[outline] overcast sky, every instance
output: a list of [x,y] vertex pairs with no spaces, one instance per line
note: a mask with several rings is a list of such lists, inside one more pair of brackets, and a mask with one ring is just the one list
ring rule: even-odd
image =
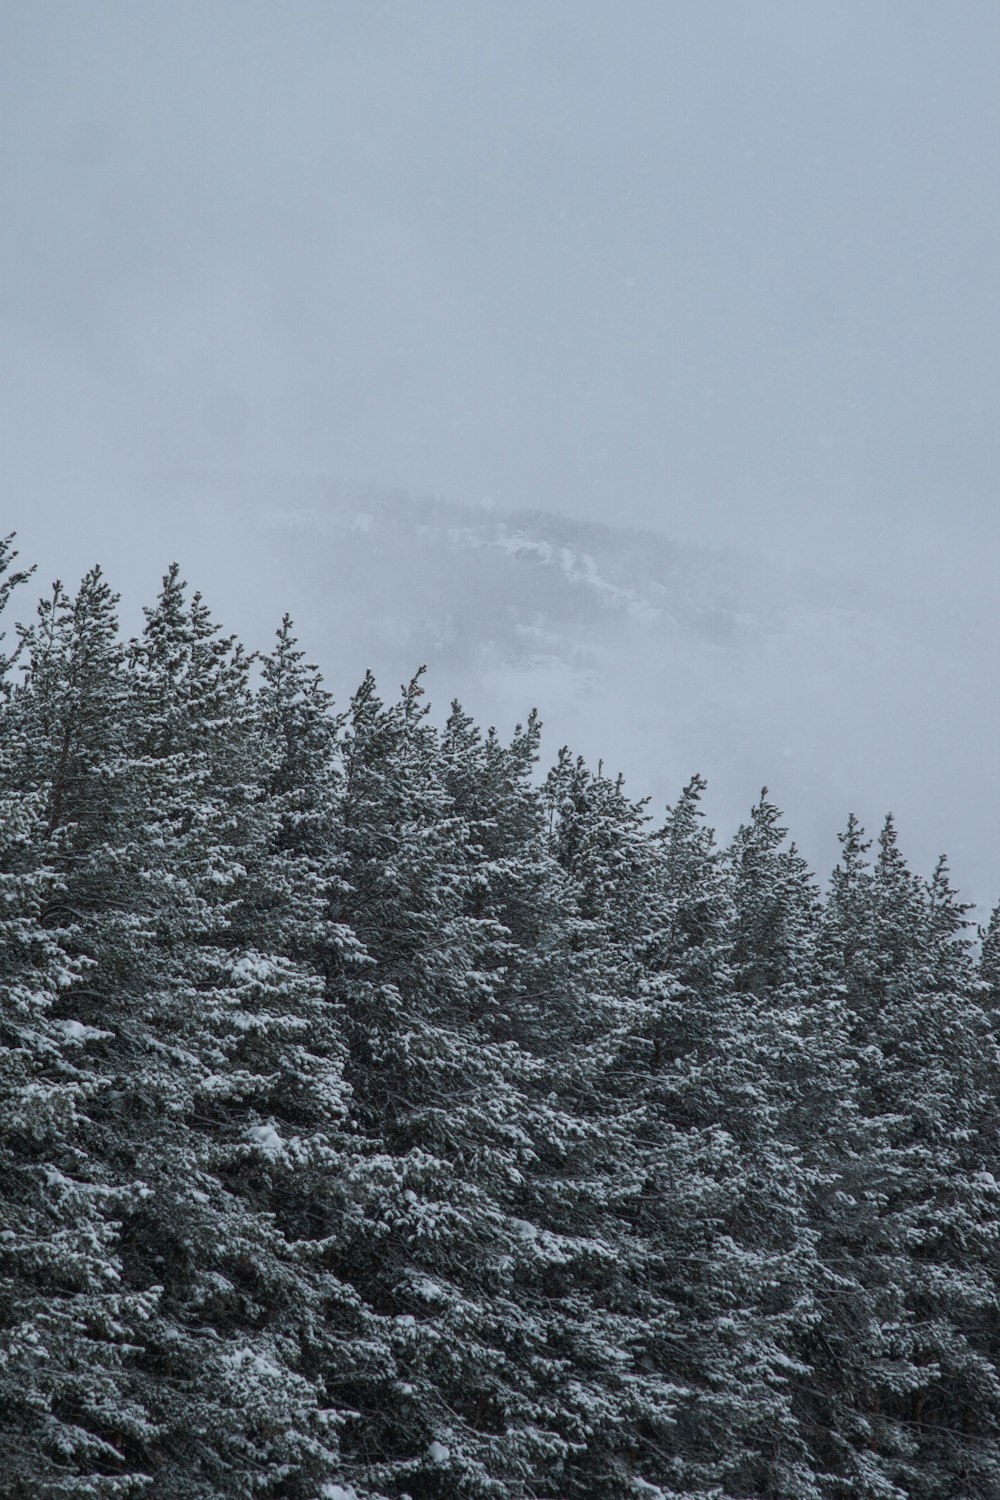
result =
[[881,552],[889,538],[956,574],[979,568],[998,535],[995,494],[1000,455],[1000,7],[992,0],[828,0],[422,3],[37,2],[0,8],[2,443],[13,525],[76,507],[95,531],[126,496],[140,522],[151,478],[192,471],[333,474],[507,506],[539,505],[725,543]]

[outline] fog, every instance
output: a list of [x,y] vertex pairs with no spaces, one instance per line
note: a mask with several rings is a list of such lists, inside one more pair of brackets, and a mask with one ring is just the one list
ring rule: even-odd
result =
[[[5,523],[46,576],[72,577],[99,557],[123,592],[130,624],[173,555],[226,619],[264,645],[280,600],[304,622],[337,687],[362,675],[370,636],[345,626],[344,605],[293,549],[278,568],[263,512],[323,511],[326,498],[373,485],[503,513],[527,508],[612,527],[646,527],[684,545],[728,549],[751,579],[751,615],[780,614],[766,646],[623,633],[594,606],[607,651],[581,686],[561,656],[452,660],[419,611],[393,638],[416,660],[432,656],[440,700],[460,687],[486,717],[504,718],[537,691],[555,735],[625,762],[635,790],[672,796],[681,768],[714,772],[722,824],[769,780],[821,861],[850,799],[870,822],[894,804],[916,857],[951,848],[957,874],[981,901],[1000,895],[996,677],[1000,332],[1000,92],[1000,11],[993,3],[631,3],[461,4],[40,3],[1,10],[0,436],[6,475]],[[403,609],[399,550],[378,551],[378,526],[365,553],[365,594],[349,593],[354,617]],[[524,624],[552,605],[549,575],[536,569]],[[809,602],[846,600],[848,626]]]

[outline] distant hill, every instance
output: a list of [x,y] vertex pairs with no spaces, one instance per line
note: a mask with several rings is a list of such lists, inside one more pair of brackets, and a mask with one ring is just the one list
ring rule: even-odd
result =
[[130,537],[126,521],[113,534],[108,569],[128,596],[150,597],[161,567],[174,555],[220,619],[251,645],[265,649],[284,609],[293,615],[301,641],[342,704],[370,665],[387,696],[426,663],[428,698],[440,715],[455,696],[479,719],[507,731],[536,704],[545,722],[547,755],[564,743],[624,774],[634,795],[650,794],[655,816],[696,769],[709,778],[706,808],[722,832],[729,833],[767,783],[805,852],[824,877],[836,854],[836,833],[852,808],[873,833],[889,808],[898,816],[903,847],[922,871],[946,848],[961,887],[982,904],[1000,896],[997,716],[981,663],[1000,659],[996,611],[960,617],[888,575],[875,590],[815,565],[811,572],[785,564],[763,535],[759,555],[682,544],[663,534],[581,522],[541,511],[502,511],[339,483],[248,478],[174,482]]

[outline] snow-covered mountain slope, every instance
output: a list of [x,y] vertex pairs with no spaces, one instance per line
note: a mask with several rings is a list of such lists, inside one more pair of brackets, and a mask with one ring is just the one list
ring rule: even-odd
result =
[[[786,813],[800,845],[824,876],[836,855],[836,833],[853,808],[873,833],[889,808],[897,814],[904,847],[924,872],[946,848],[962,888],[982,904],[1000,894],[1000,810],[995,799],[997,715],[983,678],[1000,651],[994,613],[909,597],[898,579],[865,588],[816,564],[810,572],[762,554],[684,546],[664,535],[580,522],[541,512],[506,513],[346,485],[250,480],[175,484],[142,534],[147,598],[156,585],[155,568],[175,554],[220,618],[253,646],[265,648],[284,609],[342,703],[370,665],[388,695],[425,663],[428,697],[441,715],[455,696],[483,722],[507,730],[535,704],[545,720],[547,754],[565,743],[625,776],[634,795],[650,793],[654,815],[696,769],[708,777],[707,811],[722,833],[732,831],[765,782]],[[108,567],[134,590],[136,547],[118,537]]]

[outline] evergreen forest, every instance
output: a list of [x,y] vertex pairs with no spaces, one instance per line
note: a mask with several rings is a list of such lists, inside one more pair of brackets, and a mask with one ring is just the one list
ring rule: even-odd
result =
[[664,816],[565,750],[545,774],[533,715],[507,741],[454,707],[443,726],[431,720],[421,675],[385,698],[369,674],[347,706],[334,705],[286,617],[267,656],[248,654],[171,567],[136,639],[122,638],[116,594],[96,567],[73,593],[57,585],[15,625],[32,583],[6,540],[0,601],[7,609],[0,708],[0,1493],[7,1500],[998,1500],[1000,1496],[1000,915],[977,932],[942,860],[928,876],[909,869],[891,817],[870,836],[849,817],[830,881],[817,883],[764,791],[730,843],[715,842],[695,775]]

